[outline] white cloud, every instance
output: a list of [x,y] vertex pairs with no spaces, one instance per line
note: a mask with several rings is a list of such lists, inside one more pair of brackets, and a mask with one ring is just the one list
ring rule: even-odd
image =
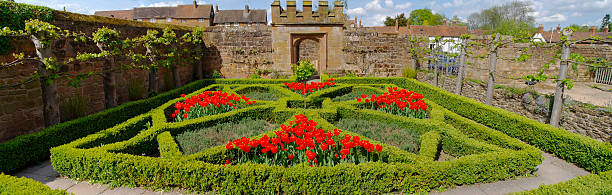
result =
[[362,16],[366,14],[366,10],[363,8],[353,8],[355,9],[351,9],[347,10],[347,12],[349,15],[356,16]]
[[179,0],[174,0],[176,1],[167,1],[157,2],[145,5],[146,4],[142,4],[138,7],[168,7],[180,5],[184,4],[183,2]]
[[548,16],[542,17],[537,17],[536,20],[538,22],[546,23],[555,22],[563,22],[567,21],[567,17],[564,15],[559,13]]
[[397,5],[396,4],[395,8],[398,9],[402,10],[410,8],[412,5],[412,3],[408,2],[403,4]]

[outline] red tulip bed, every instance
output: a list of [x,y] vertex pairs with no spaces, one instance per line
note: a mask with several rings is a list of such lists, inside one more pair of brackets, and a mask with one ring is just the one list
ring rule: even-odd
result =
[[381,95],[374,95],[368,96],[362,93],[361,98],[356,99],[358,102],[365,103],[364,107],[389,113],[396,115],[409,117],[423,119],[427,117],[427,112],[428,107],[424,100],[423,101],[424,96],[415,92],[404,89],[399,89],[397,87],[393,88],[388,88],[388,92],[386,92]]
[[330,87],[335,86],[335,83],[333,78],[331,78],[325,82],[313,82],[305,84],[300,82],[290,82],[292,83],[285,82],[284,85],[288,88],[293,91],[301,94],[305,96],[309,95],[313,92]]
[[[184,102],[178,102],[173,106],[176,110],[172,113],[172,117],[176,122],[212,115],[218,114],[230,111],[234,109],[240,109],[257,102],[255,101],[250,101],[250,99],[244,95],[240,96],[235,94],[231,94],[221,91],[206,91],[200,94],[188,97]],[[185,95],[181,93],[181,97],[185,97]]]
[[259,139],[252,139],[244,137],[232,141],[228,141],[226,145],[230,158],[225,161],[225,165],[250,162],[272,165],[292,166],[305,163],[309,166],[333,166],[340,163],[353,163],[357,164],[361,162],[375,161],[378,157],[378,153],[382,151],[382,145],[375,145],[366,140],[362,140],[357,136],[351,136],[346,133],[344,137],[340,137],[341,131],[337,129],[325,131],[323,128],[316,128],[317,122],[310,120],[304,115],[295,115],[296,120],[290,121],[290,126],[281,125],[281,131],[275,131],[276,137],[270,137],[266,135]]

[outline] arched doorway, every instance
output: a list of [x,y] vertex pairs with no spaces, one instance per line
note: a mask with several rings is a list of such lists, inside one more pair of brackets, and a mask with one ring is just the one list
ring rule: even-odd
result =
[[312,62],[319,73],[324,73],[327,69],[327,45],[326,34],[320,33],[308,33],[304,34],[291,34],[291,55],[292,63],[295,64],[301,59],[308,58]]

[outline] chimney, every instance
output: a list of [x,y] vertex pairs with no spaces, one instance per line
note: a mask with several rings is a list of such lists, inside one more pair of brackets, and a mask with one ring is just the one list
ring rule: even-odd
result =
[[606,35],[607,35],[609,31],[609,27],[607,26],[605,26],[602,31],[603,31],[603,34]]
[[249,6],[247,5],[245,5],[245,8],[244,13],[247,14],[249,13]]
[[442,26],[447,26],[447,20],[445,17],[443,20]]
[[359,23],[359,27],[363,27],[362,24],[362,20],[360,18]]
[[556,32],[560,33],[561,31],[561,27],[559,23],[556,29]]
[[196,7],[198,7],[197,0],[193,0],[193,3],[194,7],[198,8]]
[[219,4],[215,5],[215,10],[216,8],[215,13],[217,13],[219,12],[219,6],[218,5]]
[[538,27],[537,31],[540,35],[541,34],[544,32],[544,28],[543,24],[539,24]]
[[589,29],[589,32],[593,35],[597,34],[596,33],[596,27],[595,26],[591,26]]
[[457,20],[452,20],[452,25],[453,27],[457,26]]

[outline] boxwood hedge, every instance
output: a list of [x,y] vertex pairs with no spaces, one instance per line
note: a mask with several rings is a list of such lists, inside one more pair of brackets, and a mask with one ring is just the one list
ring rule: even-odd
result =
[[[542,158],[539,150],[501,133],[482,136],[495,131],[467,122],[454,126],[445,123],[449,111],[429,100],[431,119],[413,119],[376,111],[358,109],[358,101],[332,102],[332,98],[357,85],[343,84],[311,94],[307,100],[313,102],[321,100],[321,109],[290,108],[288,102],[303,100],[301,96],[288,90],[281,85],[282,80],[218,80],[219,85],[213,85],[192,93],[196,94],[209,89],[222,89],[228,93],[245,87],[239,84],[256,85],[279,94],[280,99],[274,102],[260,101],[252,107],[175,123],[167,121],[165,109],[185,98],[176,98],[148,112],[130,119],[123,123],[67,144],[51,149],[51,162],[58,172],[69,177],[122,185],[159,188],[178,187],[196,191],[209,191],[221,193],[351,193],[422,192],[437,188],[501,180],[527,174],[541,163]],[[224,167],[226,149],[222,146],[213,147],[191,155],[183,155],[172,136],[184,132],[225,122],[236,121],[243,117],[259,118],[282,123],[301,113],[318,122],[323,129],[335,129],[331,122],[343,118],[356,118],[394,123],[407,130],[419,132],[422,140],[420,153],[416,154],[363,137],[375,144],[383,144],[381,161],[356,164],[343,164],[332,167],[313,167],[301,166],[285,167],[260,164],[241,164]],[[440,149],[458,158],[451,161],[434,161]],[[152,122],[152,127],[133,133],[146,122]],[[470,127],[473,134],[465,134],[458,127]],[[357,135],[347,130],[343,130],[344,134]],[[271,131],[259,136],[275,134]]]
[[0,173],[0,194],[15,195],[30,195],[34,194],[49,195],[64,195],[73,194],[67,192],[63,190],[53,190],[49,187],[39,182],[24,177],[20,178],[14,177],[9,175],[5,175]]

